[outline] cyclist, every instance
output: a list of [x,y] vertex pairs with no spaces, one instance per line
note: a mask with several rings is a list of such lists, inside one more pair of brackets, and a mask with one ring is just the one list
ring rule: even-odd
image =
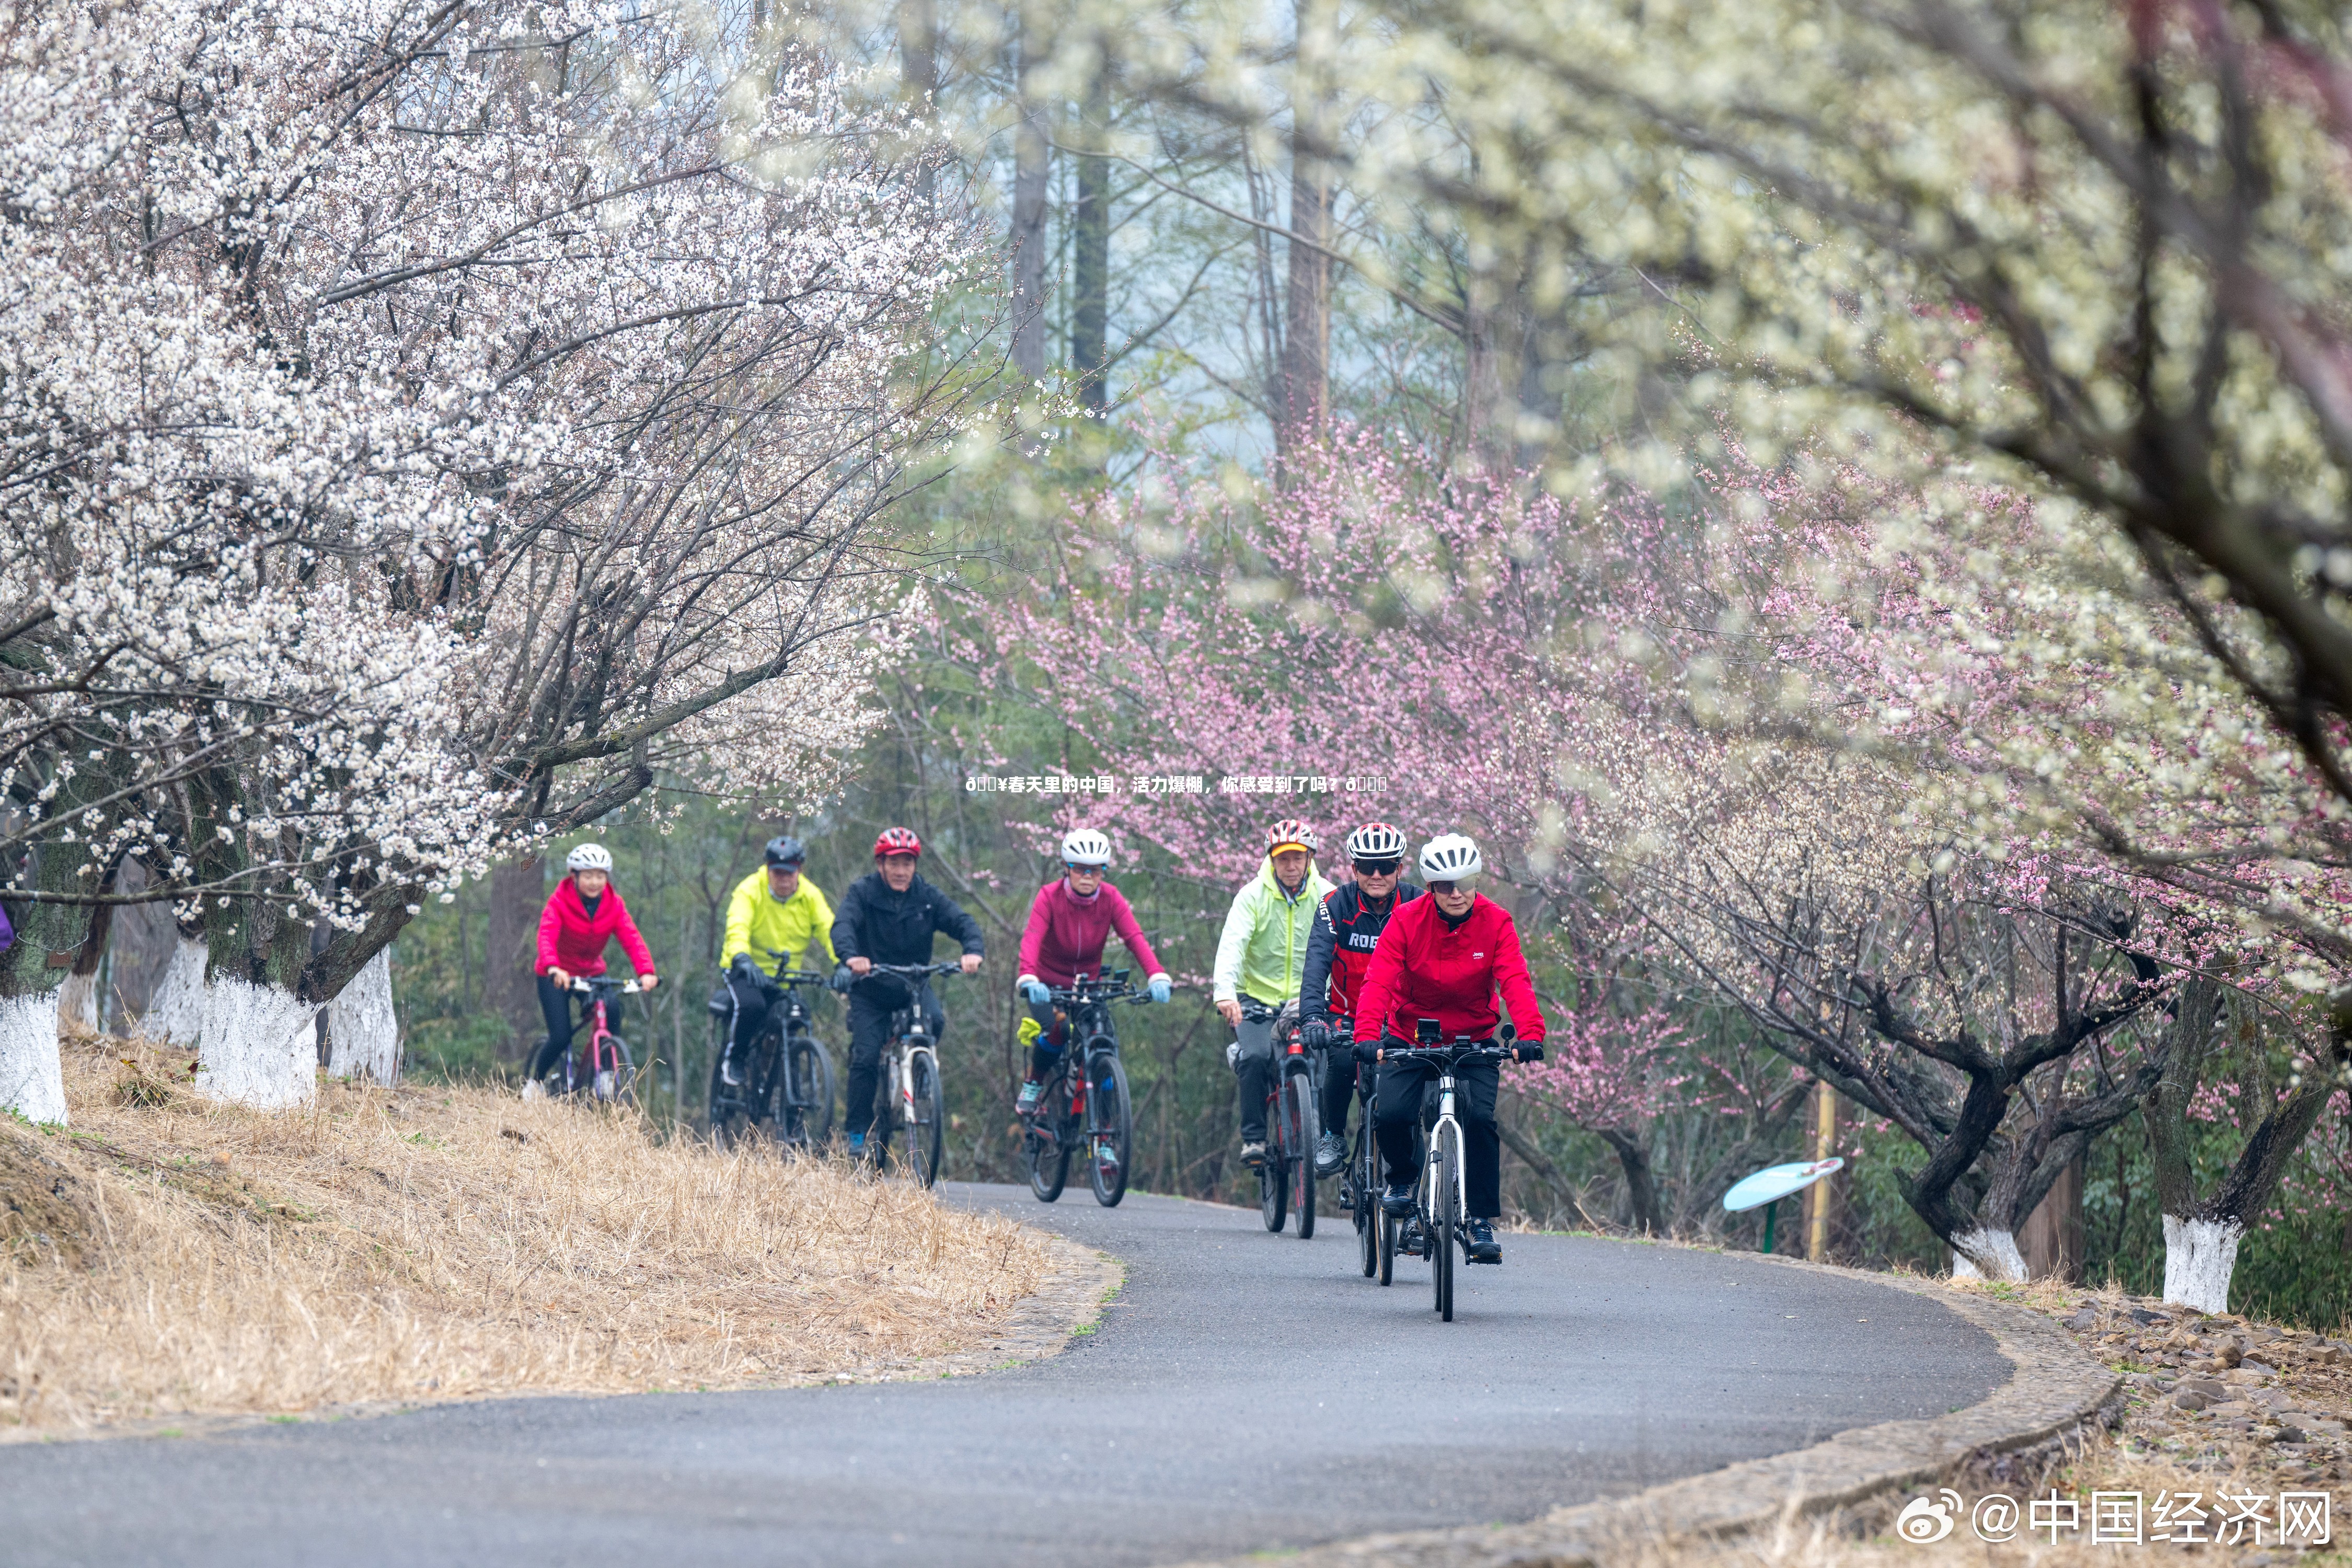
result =
[[[1511,914],[1471,889],[1484,869],[1480,851],[1468,837],[1450,833],[1429,841],[1417,861],[1430,897],[1400,905],[1378,941],[1358,999],[1352,1037],[1360,1046],[1402,1046],[1412,1040],[1421,1019],[1435,1020],[1443,1039],[1488,1039],[1498,1026],[1498,993],[1520,1034],[1514,1051],[1519,1061],[1542,1059],[1546,1027]],[[1499,1138],[1494,1120],[1499,1072],[1493,1063],[1470,1063],[1454,1073],[1465,1140],[1468,1257],[1475,1262],[1500,1263],[1501,1250],[1490,1223],[1499,1213]],[[1410,1058],[1383,1062],[1379,1070],[1374,1108],[1375,1125],[1389,1184],[1382,1201],[1387,1213],[1402,1217],[1412,1212],[1417,1174],[1412,1130],[1433,1064]]]
[[[874,963],[917,964],[930,963],[935,934],[944,931],[961,942],[961,971],[968,975],[979,970],[986,945],[980,926],[966,911],[917,873],[921,842],[911,830],[895,826],[881,832],[874,846],[875,870],[854,883],[845,895],[831,930],[832,945],[842,964],[834,976],[835,988],[847,992],[850,1053],[844,1125],[852,1154],[866,1153],[866,1135],[875,1120],[876,1089],[890,1015],[907,1003],[907,983],[899,978],[871,973]],[[929,985],[915,988],[935,1041],[943,1037],[945,1016]],[[885,1121],[878,1133],[876,1157],[886,1150],[890,1124]]]
[[1072,830],[1061,843],[1064,875],[1043,887],[1034,900],[1021,942],[1017,986],[1039,1027],[1018,1101],[1019,1111],[1033,1110],[1042,1092],[1044,1079],[1065,1048],[1064,1027],[1054,1010],[1050,986],[1068,986],[1080,977],[1093,978],[1099,972],[1108,935],[1114,930],[1136,962],[1147,971],[1149,994],[1155,1003],[1169,1002],[1172,986],[1124,898],[1103,874],[1113,851],[1106,835],[1084,827]]
[[[616,935],[646,992],[657,984],[653,958],[611,879],[613,858],[603,845],[591,842],[575,846],[566,857],[567,873],[543,908],[538,933],[537,989],[549,1035],[530,1063],[529,1080],[536,1082],[570,1047],[574,1029],[570,988],[574,976],[602,976],[605,972],[604,951]],[[618,1032],[618,997],[608,1004],[607,1026]]]
[[[1320,1110],[1323,1131],[1317,1149],[1318,1174],[1331,1175],[1346,1163],[1346,1125],[1359,1075],[1352,1047],[1351,1023],[1359,991],[1381,931],[1397,907],[1422,895],[1422,888],[1400,879],[1407,842],[1399,828],[1381,821],[1361,825],[1344,842],[1355,879],[1326,897],[1318,908],[1304,962],[1300,1005],[1303,1044],[1324,1053],[1327,1070]],[[1372,1075],[1365,1073],[1364,1081],[1368,1099]]]
[[731,1016],[730,1034],[720,1063],[723,1083],[740,1087],[751,1048],[783,993],[761,962],[769,952],[779,952],[797,956],[820,948],[829,967],[836,962],[830,934],[835,915],[823,893],[802,874],[806,850],[798,838],[782,835],[765,846],[762,868],[743,879],[730,893],[720,963]]
[[1313,914],[1332,887],[1312,866],[1318,838],[1302,821],[1284,819],[1266,830],[1266,857],[1256,876],[1236,893],[1224,922],[1213,963],[1213,999],[1218,1011],[1236,1037],[1241,1156],[1244,1165],[1256,1169],[1265,1160],[1265,1102],[1271,1087],[1274,1019],[1253,1020],[1244,1016],[1243,996],[1270,1010],[1297,1000]]

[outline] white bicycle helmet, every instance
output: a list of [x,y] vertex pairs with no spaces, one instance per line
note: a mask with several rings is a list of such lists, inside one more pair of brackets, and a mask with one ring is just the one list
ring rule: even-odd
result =
[[1344,846],[1345,851],[1350,860],[1402,860],[1408,843],[1402,832],[1394,826],[1384,822],[1370,822],[1363,825],[1349,835]]
[[1475,843],[1466,836],[1448,833],[1433,839],[1421,849],[1418,858],[1418,868],[1424,882],[1445,881],[1461,887],[1475,879],[1484,870],[1482,856]]
[[1066,866],[1100,868],[1107,866],[1112,857],[1112,847],[1106,836],[1096,830],[1082,827],[1071,830],[1061,843],[1061,858]]
[[589,842],[575,846],[567,855],[565,863],[568,870],[593,869],[610,873],[614,864],[610,852],[600,843]]

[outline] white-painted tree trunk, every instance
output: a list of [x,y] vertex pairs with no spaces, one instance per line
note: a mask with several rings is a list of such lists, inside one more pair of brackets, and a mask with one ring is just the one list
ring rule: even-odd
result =
[[315,1023],[318,1008],[280,987],[253,984],[226,975],[216,975],[209,984],[198,1047],[197,1089],[211,1098],[259,1109],[275,1110],[308,1103],[315,1095],[317,1068]]
[[181,937],[164,975],[154,990],[148,1008],[140,1020],[139,1034],[149,1039],[183,1047],[196,1046],[202,1031],[205,1006],[205,976],[209,955],[205,941]]
[[2003,1229],[1979,1228],[1954,1237],[1953,1279],[1976,1279],[2023,1283],[2028,1278],[2027,1268],[2012,1232]]
[[2162,1216],[2166,1258],[2163,1300],[2209,1313],[2225,1313],[2236,1256],[2245,1229],[2242,1224],[2233,1221],[2179,1217],[2168,1214]]
[[95,1036],[100,1030],[97,974],[84,975],[69,972],[57,990],[58,1028],[65,1034],[81,1037]]
[[330,1075],[340,1078],[362,1078],[387,1086],[394,1082],[400,1060],[400,1043],[389,973],[390,948],[380,950],[327,1006]]
[[17,1111],[33,1121],[64,1123],[68,1119],[58,1048],[58,994],[53,987],[34,994],[0,998],[0,1107]]

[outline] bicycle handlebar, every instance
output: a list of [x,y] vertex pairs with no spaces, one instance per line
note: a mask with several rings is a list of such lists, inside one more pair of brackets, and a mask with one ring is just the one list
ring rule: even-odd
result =
[[1517,1059],[1514,1047],[1497,1047],[1482,1042],[1460,1042],[1426,1047],[1402,1042],[1392,1045],[1384,1042],[1358,1042],[1354,1047],[1355,1057],[1361,1061],[1410,1058],[1435,1061],[1443,1059],[1454,1065],[1487,1060],[1500,1062]]
[[869,962],[868,973],[922,978],[961,972],[961,959],[943,963],[926,964],[887,964]]
[[637,993],[644,990],[644,976],[634,977],[627,981],[616,981],[608,976],[591,976],[574,975],[569,989],[577,993],[589,993],[599,985],[609,986],[624,993]]

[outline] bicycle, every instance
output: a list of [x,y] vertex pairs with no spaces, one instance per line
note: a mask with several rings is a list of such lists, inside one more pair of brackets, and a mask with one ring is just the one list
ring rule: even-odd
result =
[[[1381,1214],[1379,1267],[1382,1284],[1389,1283],[1398,1252],[1418,1252],[1431,1263],[1433,1303],[1443,1321],[1454,1321],[1454,1253],[1458,1245],[1466,1256],[1466,1182],[1462,1129],[1454,1112],[1455,1070],[1465,1065],[1511,1060],[1511,1050],[1464,1039],[1443,1045],[1433,1044],[1437,1026],[1431,1020],[1422,1020],[1414,1047],[1383,1044],[1378,1047],[1389,1060],[1429,1060],[1440,1068],[1435,1082],[1423,1088],[1425,1107],[1433,1089],[1436,1111],[1429,1127],[1418,1128],[1422,1176],[1416,1189],[1414,1215],[1406,1220]],[[1507,1047],[1513,1035],[1507,1025],[1501,1035]],[[1374,1047],[1359,1046],[1359,1055]]]
[[1277,1072],[1265,1100],[1266,1149],[1259,1171],[1262,1217],[1269,1233],[1280,1233],[1289,1212],[1297,1212],[1298,1238],[1306,1241],[1313,1237],[1316,1216],[1315,1147],[1319,1136],[1318,1088],[1322,1066],[1319,1053],[1307,1051],[1301,1043],[1297,1003],[1286,1003],[1279,1010],[1245,997],[1240,1004],[1248,1021],[1273,1023],[1273,1056]]
[[788,1146],[810,1148],[821,1143],[832,1129],[834,1071],[829,1054],[812,1030],[813,1013],[803,998],[803,987],[824,985],[826,974],[788,968],[790,953],[763,949],[778,963],[772,979],[784,989],[783,1005],[773,1009],[741,1068],[742,1083],[733,1086],[725,1084],[723,1068],[734,1006],[723,985],[709,1003],[717,1033],[708,1104],[712,1139],[722,1148],[735,1147],[765,1134]]
[[1340,1204],[1350,1211],[1359,1243],[1361,1273],[1385,1286],[1391,1282],[1392,1269],[1382,1270],[1380,1240],[1380,1197],[1382,1188],[1381,1163],[1374,1130],[1372,1100],[1368,1089],[1359,1093],[1358,1123],[1347,1162],[1340,1175]]
[[1051,1000],[1066,1016],[1066,1037],[1073,1042],[1043,1086],[1035,1109],[1024,1115],[1024,1151],[1034,1194],[1043,1203],[1056,1202],[1066,1185],[1070,1160],[1081,1146],[1087,1151],[1090,1187],[1102,1207],[1118,1206],[1127,1190],[1132,1136],[1132,1103],[1109,1008],[1118,1002],[1139,1005],[1149,1000],[1129,983],[1129,970],[1118,970],[1050,989]]
[[869,973],[889,974],[907,983],[909,1000],[892,1014],[883,1047],[887,1073],[882,1087],[887,1109],[878,1107],[875,1132],[887,1142],[886,1116],[904,1125],[907,1142],[900,1159],[927,1189],[935,1183],[943,1150],[944,1102],[936,1047],[922,1005],[929,977],[961,972],[960,962],[904,965],[872,964]]
[[615,1103],[628,1097],[633,1089],[635,1067],[626,1041],[608,1027],[608,1007],[617,1005],[618,997],[644,990],[641,979],[621,981],[609,976],[574,976],[569,990],[587,995],[587,1039],[584,1047],[565,1051],[533,1082],[543,1093],[560,1097],[585,1091],[599,1103]]

